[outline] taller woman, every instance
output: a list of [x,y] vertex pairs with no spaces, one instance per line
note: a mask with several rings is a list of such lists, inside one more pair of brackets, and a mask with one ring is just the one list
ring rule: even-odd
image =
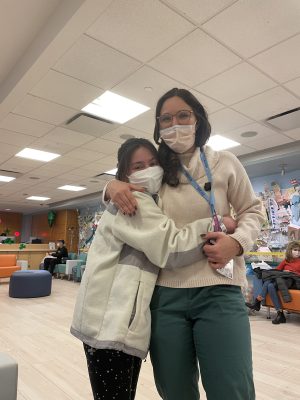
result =
[[[216,152],[206,145],[211,131],[206,112],[198,100],[187,90],[174,88],[161,97],[157,103],[154,138],[159,147],[159,159],[164,171],[164,184],[160,192],[161,203],[163,212],[175,221],[178,228],[197,219],[216,215],[229,215],[231,205],[237,216],[238,226],[233,234],[227,235],[221,232],[208,233],[206,237],[209,243],[203,247],[207,258],[181,269],[173,268],[160,271],[151,304],[152,320],[151,358],[153,365],[156,386],[161,397],[165,400],[199,400],[198,380],[200,370],[202,383],[208,400],[255,400],[255,394],[252,371],[252,359],[249,321],[240,288],[245,283],[245,268],[243,252],[250,248],[258,235],[263,219],[261,203],[254,193],[246,172],[238,160],[232,153],[224,151]],[[131,211],[136,204],[130,193],[130,186],[113,180],[107,188],[107,195],[124,211]],[[230,262],[233,267],[233,276],[229,278],[219,273],[218,269]]]

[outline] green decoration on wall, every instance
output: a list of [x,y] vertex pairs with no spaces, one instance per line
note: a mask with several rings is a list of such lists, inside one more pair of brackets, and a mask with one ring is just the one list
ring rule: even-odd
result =
[[56,214],[55,212],[51,210],[51,211],[48,212],[48,221],[49,227],[52,227],[54,223],[56,218]]
[[24,243],[20,243],[19,248],[19,250],[22,250],[26,248],[26,244]]

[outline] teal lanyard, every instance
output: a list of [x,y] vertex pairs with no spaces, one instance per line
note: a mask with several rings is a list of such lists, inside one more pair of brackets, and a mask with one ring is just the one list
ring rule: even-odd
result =
[[205,170],[206,175],[211,185],[209,197],[205,190],[201,187],[189,173],[184,165],[181,165],[181,168],[182,172],[197,192],[206,200],[209,205],[212,217],[214,221],[214,231],[222,231],[216,212],[215,207],[215,199],[212,184],[212,176],[207,159],[204,152],[200,151],[200,158]]

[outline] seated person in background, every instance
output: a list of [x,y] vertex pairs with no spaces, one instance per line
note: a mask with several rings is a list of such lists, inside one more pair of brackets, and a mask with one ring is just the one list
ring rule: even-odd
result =
[[[263,284],[261,292],[255,299],[254,303],[245,303],[247,307],[254,310],[259,311],[261,306],[261,302],[266,298],[267,293],[269,293],[272,301],[277,312],[276,318],[272,320],[272,323],[275,324],[285,323],[286,321],[282,307],[279,297],[277,293],[277,289],[274,283],[266,280]],[[286,256],[284,260],[275,268],[278,270],[288,272],[292,272],[300,275],[300,241],[293,241],[288,244],[286,251]]]
[[47,270],[53,275],[56,264],[58,264],[62,262],[62,258],[67,258],[68,256],[68,251],[66,247],[65,248],[65,244],[64,240],[58,240],[57,243],[57,249],[56,251],[51,253],[47,253],[47,254],[44,260],[44,269]]

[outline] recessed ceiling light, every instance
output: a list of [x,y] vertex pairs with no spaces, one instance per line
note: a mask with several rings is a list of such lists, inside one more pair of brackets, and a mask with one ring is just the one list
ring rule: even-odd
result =
[[106,92],[86,106],[81,110],[88,113],[105,119],[111,121],[119,123],[124,123],[132,119],[150,109],[150,108],[142,104],[136,102],[127,98],[116,94],[109,91]]
[[248,131],[241,133],[241,136],[245,138],[253,137],[257,135],[258,133],[255,131]]
[[12,211],[10,210],[12,209],[9,208],[5,209],[5,211]]
[[61,190],[74,191],[78,191],[85,190],[86,188],[81,186],[65,185],[57,188]]
[[45,201],[50,199],[49,197],[35,196],[31,196],[26,198],[28,200],[42,201]]
[[0,175],[0,181],[3,182],[9,182],[17,178],[13,177]]
[[24,149],[15,155],[16,157],[20,157],[34,160],[48,162],[60,156],[59,154],[48,152],[43,151],[29,148],[26,148]]
[[117,171],[117,168],[104,172],[104,174],[111,175],[116,175]]
[[220,135],[213,135],[215,136],[211,136],[207,144],[215,150],[223,150],[235,147],[240,145],[241,144],[237,142],[227,138]]

